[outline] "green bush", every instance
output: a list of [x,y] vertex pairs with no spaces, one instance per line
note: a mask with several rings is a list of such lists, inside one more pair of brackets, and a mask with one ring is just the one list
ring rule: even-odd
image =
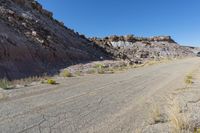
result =
[[6,90],[11,88],[10,85],[11,85],[9,81],[7,79],[4,79],[0,80],[0,88],[5,89]]
[[56,81],[52,79],[48,79],[47,82],[48,84],[55,85],[56,83]]

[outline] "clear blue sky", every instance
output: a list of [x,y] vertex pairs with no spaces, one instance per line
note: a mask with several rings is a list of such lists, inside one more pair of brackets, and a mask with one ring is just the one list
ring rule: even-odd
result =
[[200,46],[200,0],[38,0],[45,8],[53,12],[55,18],[59,20],[64,22],[67,27],[71,28],[80,33],[84,34],[89,37],[97,36],[98,37],[102,37],[115,34],[120,35],[133,34],[137,36],[147,36],[166,35],[170,35],[178,42],[182,44],[189,45],[193,45]]

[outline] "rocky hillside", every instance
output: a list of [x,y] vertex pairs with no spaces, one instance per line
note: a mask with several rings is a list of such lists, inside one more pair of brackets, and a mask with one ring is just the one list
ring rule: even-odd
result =
[[177,57],[194,56],[194,53],[189,49],[178,44],[169,36],[162,36],[154,37],[150,38],[136,37],[132,35],[128,35],[126,36],[112,36],[103,38],[90,38],[91,42],[93,42],[97,44],[101,47],[105,49],[108,53],[110,53],[115,57],[113,58],[118,58],[128,60],[133,63],[140,63],[145,60],[150,59],[157,59],[169,57],[175,58]]
[[190,49],[180,46],[168,36],[162,36],[150,38],[142,38],[131,35],[125,36],[115,36],[107,37],[103,39],[95,38],[88,39],[84,36],[64,26],[64,24],[54,19],[52,13],[46,10],[35,0],[0,0],[0,78],[4,78],[13,79],[26,77],[28,76],[41,75],[45,73],[54,74],[59,70],[75,64],[84,63],[106,59],[122,59],[134,63],[140,63],[145,60],[150,59],[158,59],[164,57],[175,57],[190,56],[194,55]]
[[62,22],[59,22],[52,17],[53,15],[52,13],[46,10],[37,2],[33,0],[0,0],[0,78],[6,77],[9,78],[18,78],[46,73],[54,73],[59,69],[70,65],[82,62],[86,62],[95,60],[99,60],[101,58],[107,58],[107,56],[102,49],[98,46],[90,43],[90,41],[83,36],[78,34],[64,26]]
[[197,55],[198,54],[200,53],[200,48],[199,47],[189,46],[182,46],[185,48],[190,50]]

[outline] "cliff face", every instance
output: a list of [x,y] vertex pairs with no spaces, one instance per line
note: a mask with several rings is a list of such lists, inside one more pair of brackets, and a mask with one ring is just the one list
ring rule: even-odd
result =
[[59,22],[52,17],[52,13],[42,8],[40,4],[33,0],[0,0],[0,78],[4,77],[11,78],[19,78],[27,76],[36,75],[49,72],[53,73],[60,68],[70,65],[82,62],[86,62],[94,60],[98,60],[103,57],[104,58],[108,57],[102,49],[98,46],[90,43],[90,41],[83,36],[78,34],[64,26],[62,22]]
[[172,58],[190,56],[194,56],[194,54],[191,50],[181,46],[174,41],[170,36],[162,36],[154,37],[150,38],[136,37],[132,35],[127,35],[129,36],[114,36],[106,37],[102,39],[100,38],[90,38],[91,41],[94,42],[107,51],[107,52],[112,54],[114,58],[118,58],[128,60],[133,63],[139,63],[145,60],[150,59],[155,59],[166,58],[171,57]]

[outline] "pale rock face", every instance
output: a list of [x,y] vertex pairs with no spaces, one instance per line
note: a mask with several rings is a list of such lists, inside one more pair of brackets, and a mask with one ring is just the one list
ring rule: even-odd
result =
[[98,38],[91,38],[90,40],[96,43],[100,46],[104,48],[109,53],[115,57],[113,58],[117,58],[127,60],[131,62],[136,63],[147,60],[152,59],[168,58],[169,57],[173,58],[189,56],[194,56],[195,54],[189,49],[179,45],[169,36],[162,36],[147,38],[136,37],[132,35],[128,35],[128,37],[126,36],[117,36],[105,37],[104,39]]
[[128,42],[121,41],[117,42],[111,42],[112,46],[115,47],[124,47],[132,45],[134,43]]

